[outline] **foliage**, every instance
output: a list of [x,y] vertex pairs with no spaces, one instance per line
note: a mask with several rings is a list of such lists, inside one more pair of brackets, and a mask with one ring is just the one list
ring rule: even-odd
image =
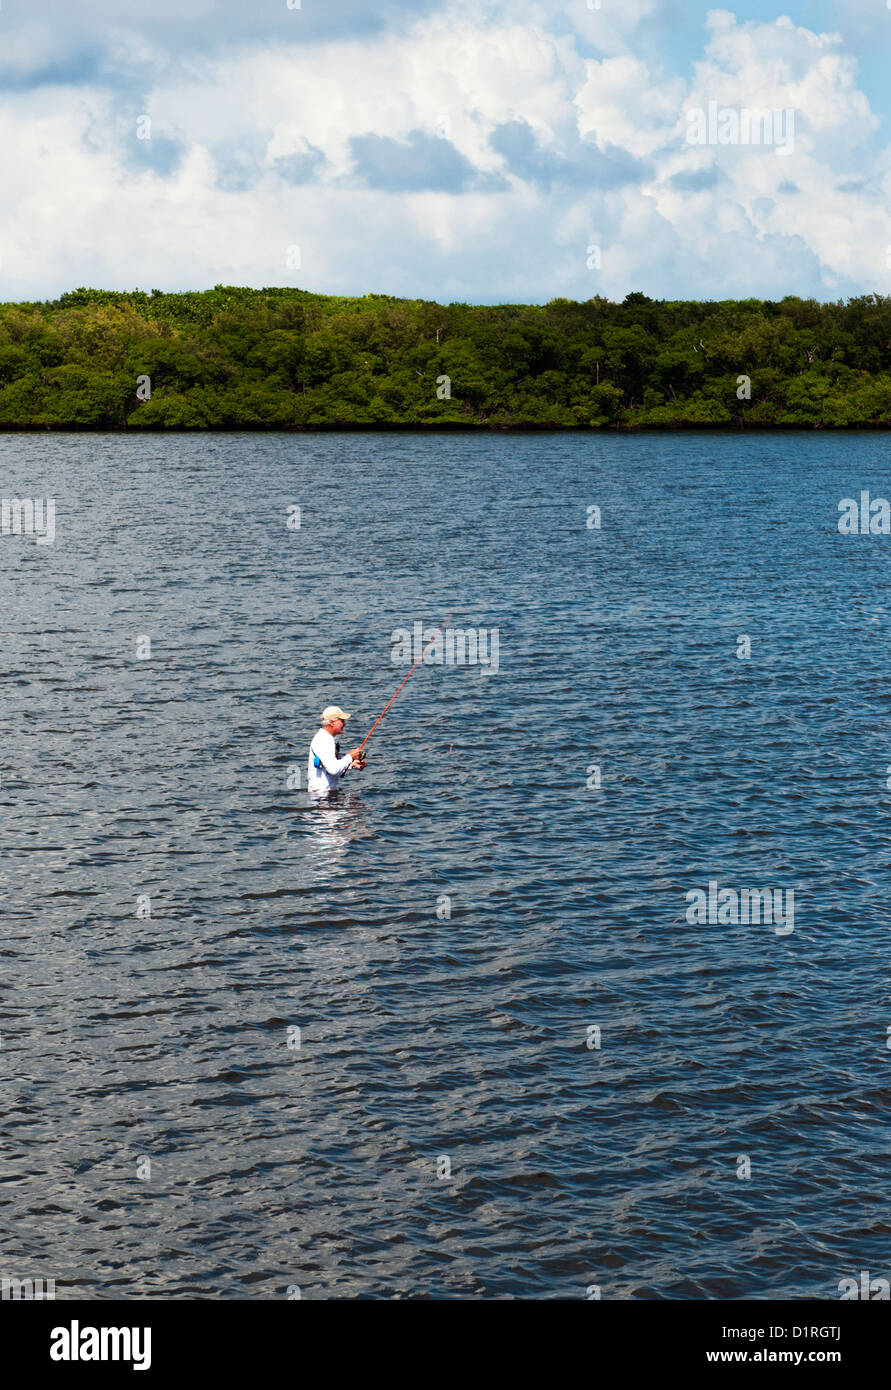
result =
[[891,427],[891,297],[868,295],[830,305],[791,297],[780,301],[667,302],[633,293],[620,305],[597,297],[581,304],[560,298],[542,306],[441,304],[372,294],[360,299],[318,295],[292,288],[252,289],[218,286],[211,291],[176,294],[78,289],[53,302],[0,305],[0,428],[277,429],[310,428],[564,428]]

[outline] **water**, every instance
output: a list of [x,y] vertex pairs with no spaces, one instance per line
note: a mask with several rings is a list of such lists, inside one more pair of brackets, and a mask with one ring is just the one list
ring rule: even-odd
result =
[[[0,983],[0,1275],[56,1279],[58,1297],[403,1297],[634,1298],[838,1297],[838,1281],[865,1269],[888,1278],[889,925],[888,538],[837,533],[841,497],[889,493],[883,435],[342,436],[3,436],[3,495],[56,497],[56,544],[0,536],[4,630]],[[417,672],[372,740],[369,767],[326,809],[290,788],[324,703],[342,703],[361,738],[405,671],[389,661],[394,628],[438,622],[454,607],[453,625],[499,629],[499,668],[428,666]],[[686,893],[719,885],[795,891],[795,925],[688,923]],[[302,506],[300,530],[285,525],[290,504]]]

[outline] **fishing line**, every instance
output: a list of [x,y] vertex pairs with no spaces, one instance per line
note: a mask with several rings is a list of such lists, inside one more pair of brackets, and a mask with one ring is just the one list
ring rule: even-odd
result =
[[368,740],[402,689],[416,669],[422,663],[426,653],[434,643],[439,633],[452,615],[451,611],[435,631],[433,637],[425,647],[418,661],[414,664],[389,701],[359,747],[360,754]]

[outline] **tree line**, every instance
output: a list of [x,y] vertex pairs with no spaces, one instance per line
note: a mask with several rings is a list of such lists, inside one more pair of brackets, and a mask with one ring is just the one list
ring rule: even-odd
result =
[[795,427],[799,428],[891,427],[891,296],[868,295],[828,304],[793,297],[777,301],[656,301],[634,292],[618,305],[598,296],[583,303],[557,298],[544,305],[447,305],[375,294],[354,298],[319,295],[292,288],[251,289],[220,286],[208,291],[180,293],[78,289],[52,301],[0,305],[0,429],[576,428],[583,429]]

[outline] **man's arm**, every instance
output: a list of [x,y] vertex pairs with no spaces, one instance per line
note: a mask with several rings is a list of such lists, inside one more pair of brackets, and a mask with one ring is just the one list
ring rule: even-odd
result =
[[353,757],[351,753],[339,759],[336,756],[336,751],[333,738],[320,741],[320,746],[313,750],[330,776],[336,776],[340,774],[352,765]]

